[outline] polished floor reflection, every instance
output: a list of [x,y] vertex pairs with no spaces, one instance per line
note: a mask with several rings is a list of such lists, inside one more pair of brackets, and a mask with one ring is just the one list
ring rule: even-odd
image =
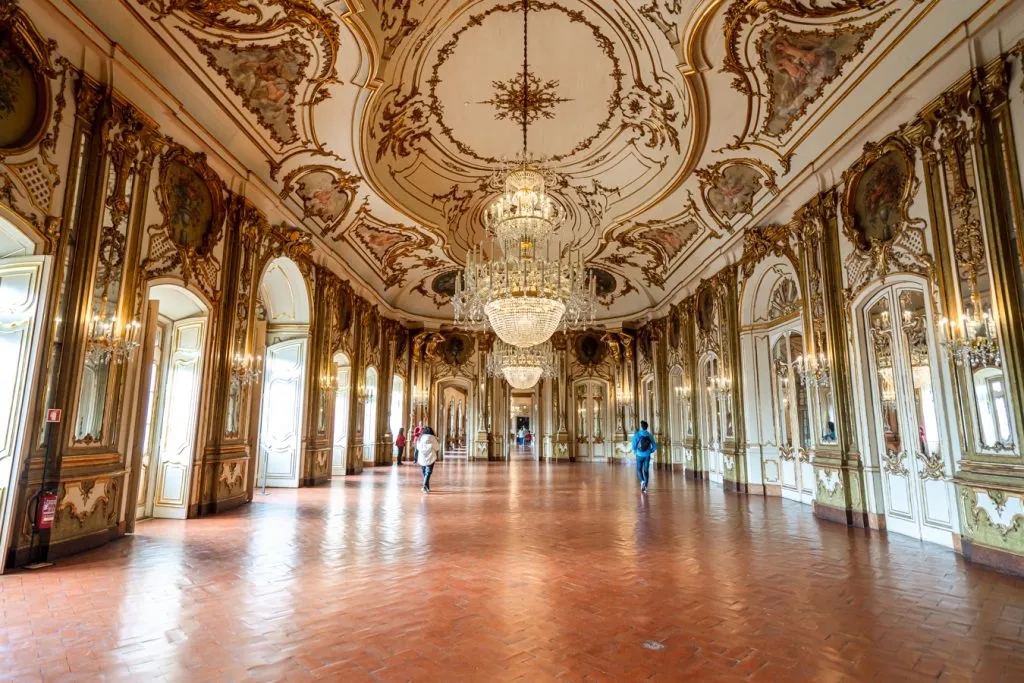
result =
[[966,564],[950,551],[899,537],[870,534],[815,520],[801,504],[708,490],[663,472],[656,472],[650,495],[641,498],[630,468],[599,465],[550,465],[521,461],[510,464],[439,464],[428,496],[419,491],[417,467],[390,467],[335,481],[330,488],[273,491],[242,510],[200,520],[144,522],[133,536],[35,573],[0,576],[0,679],[93,679],[99,672],[131,680],[481,680],[905,680],[1024,680],[1024,581]]

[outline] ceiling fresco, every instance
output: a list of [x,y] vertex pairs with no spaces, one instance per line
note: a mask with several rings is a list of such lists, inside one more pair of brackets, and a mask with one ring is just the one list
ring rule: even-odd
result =
[[[386,306],[413,319],[448,321],[455,273],[469,247],[487,244],[480,219],[502,167],[522,149],[522,1],[518,0],[73,0],[73,5],[152,74],[217,141],[308,230],[319,253],[371,287]],[[567,211],[560,241],[580,247],[597,274],[601,318],[611,322],[642,316],[681,290],[821,152],[831,126],[844,131],[885,89],[865,93],[863,84],[901,41],[912,41],[923,16],[945,0],[529,0],[528,150],[548,168],[551,193]]]

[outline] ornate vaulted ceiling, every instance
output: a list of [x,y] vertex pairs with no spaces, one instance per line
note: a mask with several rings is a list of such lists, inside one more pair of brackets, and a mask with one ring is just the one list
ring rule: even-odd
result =
[[[453,273],[469,247],[483,242],[480,212],[491,196],[494,172],[520,149],[522,24],[519,0],[75,0],[73,4],[165,87],[261,187],[274,193],[316,237],[324,255],[362,279],[389,306],[413,317],[446,320]],[[927,14],[950,31],[971,2],[930,0],[530,0],[530,152],[548,159],[556,196],[569,210],[563,240],[581,247],[596,271],[606,320],[635,317],[665,301],[738,237],[741,228],[865,111],[913,63],[914,37]]]

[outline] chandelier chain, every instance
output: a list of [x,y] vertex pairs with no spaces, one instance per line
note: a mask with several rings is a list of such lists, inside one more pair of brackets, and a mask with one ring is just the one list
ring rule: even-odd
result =
[[528,4],[529,0],[523,0],[523,79],[522,112],[522,132],[523,158],[525,162],[528,148],[528,126],[527,121],[528,111],[528,95],[529,91],[528,70]]

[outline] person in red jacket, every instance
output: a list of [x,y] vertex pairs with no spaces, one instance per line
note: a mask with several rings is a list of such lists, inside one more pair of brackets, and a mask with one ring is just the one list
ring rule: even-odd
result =
[[397,457],[396,464],[401,466],[406,443],[406,439],[404,431],[404,428],[399,428],[398,433],[395,439],[395,446],[397,450]]

